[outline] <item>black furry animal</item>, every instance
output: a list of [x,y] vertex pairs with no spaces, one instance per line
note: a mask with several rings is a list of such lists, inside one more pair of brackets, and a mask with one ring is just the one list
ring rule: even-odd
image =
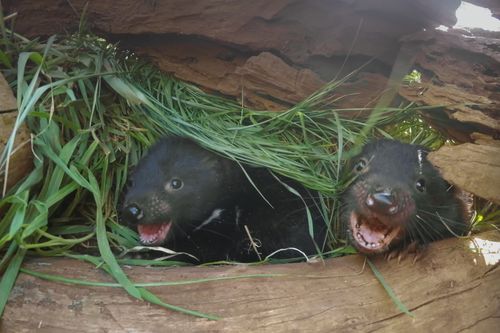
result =
[[445,181],[427,159],[427,150],[423,147],[386,139],[382,139],[371,142],[364,146],[361,153],[351,160],[352,171],[357,177],[342,196],[342,220],[348,231],[351,243],[360,251],[367,254],[388,252],[390,257],[407,252],[412,252],[432,241],[458,235],[464,235],[469,229],[466,219],[466,210],[464,202],[458,196],[455,188]]
[[[321,215],[312,202],[315,196],[297,184],[289,181],[288,184],[298,190],[312,210],[315,243],[310,236],[304,202],[285,188],[267,169],[244,166],[255,186],[251,184],[240,166],[235,162],[208,151],[189,139],[178,137],[165,137],[154,145],[133,171],[120,213],[122,221],[137,229],[142,244],[154,246],[162,245],[178,252],[187,252],[197,257],[202,262],[221,260],[256,261],[277,250],[294,246],[309,255],[316,253],[315,241],[321,249],[327,229]],[[290,257],[299,256],[298,252],[286,251],[281,253],[281,257]],[[266,202],[255,188],[256,186],[273,207]]]

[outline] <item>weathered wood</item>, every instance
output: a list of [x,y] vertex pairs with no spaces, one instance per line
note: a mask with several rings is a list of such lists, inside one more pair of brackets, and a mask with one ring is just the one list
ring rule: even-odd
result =
[[453,122],[447,123],[440,122],[439,112],[435,110],[428,111],[427,117],[434,126],[446,132],[448,136],[460,141],[472,141],[468,137],[472,131],[485,133],[496,137],[500,131],[500,102],[497,90],[500,83],[500,33],[482,34],[478,31],[475,36],[464,36],[465,31],[453,30],[446,32],[435,30],[426,30],[405,37],[403,41],[404,47],[415,52],[414,67],[419,69],[422,73],[422,82],[400,88],[399,92],[404,98],[420,105],[445,105],[444,110]]
[[15,98],[7,82],[1,73],[0,74],[0,112],[12,111],[17,109],[17,103]]
[[443,177],[460,188],[481,197],[495,202],[500,204],[500,146],[484,145],[480,145],[467,143],[462,145],[452,146],[443,146],[437,151],[429,154],[429,160],[440,169]]
[[[244,105],[262,109],[283,109],[305,98],[320,85],[334,78],[340,78],[363,65],[363,73],[354,77],[334,97],[338,108],[374,106],[380,95],[387,87],[386,83],[389,72],[399,51],[401,38],[426,28],[431,29],[442,24],[453,25],[456,20],[454,13],[460,0],[386,0],[381,3],[359,0],[320,0],[314,1],[298,0],[255,0],[250,2],[219,0],[186,1],[174,0],[167,1],[103,0],[99,1],[73,0],[69,2],[57,0],[3,0],[6,14],[17,12],[15,31],[31,37],[58,34],[77,30],[83,11],[90,28],[118,41],[120,45],[150,59],[160,69],[199,86],[239,99]],[[373,74],[377,73],[379,79],[373,80]]]
[[[27,126],[23,124],[18,131],[14,143],[14,148],[10,157],[9,166],[9,170],[6,189],[8,189],[17,183],[22,178],[29,173],[33,166],[30,141],[30,133]],[[17,116],[17,102],[5,78],[0,73],[0,154],[5,148],[5,146],[12,132]],[[1,198],[5,177],[5,167],[0,167],[0,196]]]
[[[400,299],[415,314],[414,318],[400,313],[364,262],[364,256],[352,256],[328,260],[324,263],[251,266],[193,267],[168,269],[150,268],[130,268],[125,270],[133,279],[140,282],[167,281],[261,273],[281,273],[287,275],[280,277],[240,279],[197,284],[150,288],[165,301],[222,317],[219,321],[195,318],[146,304],[128,297],[122,289],[74,286],[44,281],[24,274],[20,274],[5,311],[0,327],[1,332],[194,332],[202,331],[245,332],[295,332],[384,331],[399,332],[403,331],[494,332],[500,324],[500,248],[500,232],[489,232],[474,237],[475,245],[485,253],[478,254],[471,239],[451,239],[432,244],[423,258],[414,265],[409,259],[399,263],[393,261],[388,263],[382,258],[374,258],[374,262]],[[25,266],[29,269],[83,279],[110,281],[102,272],[86,264],[66,259],[39,259],[30,260]]]
[[[500,131],[500,103],[498,89],[500,82],[500,41],[498,32],[452,30],[445,32],[433,29],[440,25],[453,26],[456,20],[455,12],[460,4],[459,0],[430,1],[390,0],[379,2],[355,0],[320,1],[286,0],[244,2],[215,0],[193,1],[110,1],[11,0],[3,2],[6,14],[17,13],[15,31],[34,37],[65,33],[77,29],[85,6],[86,20],[91,28],[152,62],[161,70],[205,89],[238,99],[244,105],[259,109],[285,109],[303,99],[323,84],[355,71],[352,77],[334,92],[332,100],[337,108],[370,107],[377,105],[382,95],[392,85],[391,70],[405,67],[401,55],[408,54],[414,61],[412,67],[422,72],[421,82],[402,87],[398,92],[401,97],[418,105],[443,105],[443,113],[435,109],[425,114],[431,124],[458,142],[471,142],[471,132],[480,132],[497,138]],[[480,4],[487,5],[496,13],[498,0],[474,0]],[[399,97],[393,105],[399,105]]]

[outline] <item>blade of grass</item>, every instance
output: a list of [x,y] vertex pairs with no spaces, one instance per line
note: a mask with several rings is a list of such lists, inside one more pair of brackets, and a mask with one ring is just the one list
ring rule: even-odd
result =
[[414,318],[415,316],[399,299],[392,288],[389,285],[385,280],[383,276],[373,263],[372,263],[370,259],[366,258],[367,262],[375,276],[380,283],[383,287],[391,299],[398,309],[398,310],[407,315]]
[[25,249],[18,249],[8,266],[0,281],[0,317],[2,316],[11,290],[14,285],[16,279],[19,272],[20,267],[24,258],[26,251]]

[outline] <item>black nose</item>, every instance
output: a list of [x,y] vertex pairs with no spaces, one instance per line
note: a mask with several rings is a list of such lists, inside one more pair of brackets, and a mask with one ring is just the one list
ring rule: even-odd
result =
[[373,210],[379,213],[387,215],[392,215],[398,213],[398,207],[396,197],[391,191],[386,190],[384,191],[372,193],[368,195],[365,202],[368,207]]
[[123,215],[124,219],[128,222],[137,222],[141,220],[144,216],[144,214],[142,210],[138,205],[134,204],[130,204],[123,209]]

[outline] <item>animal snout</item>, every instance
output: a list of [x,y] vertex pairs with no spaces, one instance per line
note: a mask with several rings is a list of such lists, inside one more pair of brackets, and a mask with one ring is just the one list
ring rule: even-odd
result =
[[397,199],[396,195],[390,189],[385,189],[380,191],[376,191],[367,195],[365,202],[366,206],[370,209],[378,213],[386,215],[395,215],[398,211],[398,206]]
[[140,221],[144,216],[144,213],[140,206],[134,203],[125,206],[122,211],[122,215],[125,221],[129,222],[130,223],[136,223]]

